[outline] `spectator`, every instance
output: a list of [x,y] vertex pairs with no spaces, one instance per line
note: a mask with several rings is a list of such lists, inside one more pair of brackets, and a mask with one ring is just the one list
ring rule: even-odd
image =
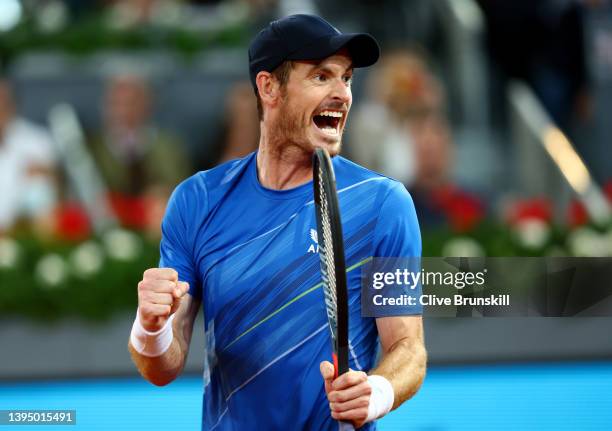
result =
[[413,122],[410,129],[416,162],[416,174],[413,182],[409,187],[416,208],[420,223],[423,227],[442,226],[446,225],[459,232],[470,230],[484,217],[485,209],[483,203],[475,194],[468,192],[454,182],[451,176],[454,152],[450,133],[447,121],[441,113],[435,112],[424,117],[419,121]]
[[221,151],[220,162],[242,157],[256,150],[259,142],[259,123],[257,111],[256,101],[251,84],[245,81],[235,84],[229,91],[226,102],[225,111],[224,127],[220,144]]
[[351,136],[352,154],[358,157],[358,161],[402,181],[411,192],[422,227],[447,225],[457,231],[470,230],[484,215],[484,205],[476,196],[465,191],[453,181],[452,175],[454,151],[451,135],[445,112],[445,97],[441,84],[431,71],[424,57],[416,52],[403,49],[388,54],[381,61],[381,67],[370,75],[370,101],[358,109]]
[[53,143],[47,131],[17,115],[13,94],[9,82],[0,79],[0,233],[6,232],[14,228],[22,221],[41,235],[49,233],[53,227],[52,214],[57,202],[56,171],[56,157]]
[[412,183],[415,173],[413,146],[408,126],[410,122],[422,116],[423,111],[431,110],[433,106],[439,106],[441,95],[438,83],[430,72],[423,57],[415,52],[407,50],[398,50],[385,55],[380,61],[379,66],[370,73],[368,85],[369,101],[359,106],[352,124],[349,144],[347,150],[357,162],[407,184]]
[[148,85],[143,79],[133,76],[119,76],[112,79],[107,87],[104,103],[104,129],[99,135],[90,139],[90,147],[94,158],[111,192],[112,205],[125,226],[158,229],[160,220],[156,217],[149,217],[153,212],[159,216],[160,211],[147,211],[148,207],[162,209],[172,189],[192,172],[183,145],[172,136],[155,125],[151,117],[151,95]]

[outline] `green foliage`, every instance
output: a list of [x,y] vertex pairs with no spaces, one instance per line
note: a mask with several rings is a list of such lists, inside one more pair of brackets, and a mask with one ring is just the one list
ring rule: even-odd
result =
[[64,29],[53,32],[44,32],[38,29],[30,17],[24,20],[14,29],[0,37],[0,55],[5,64],[25,51],[34,50],[42,50],[61,51],[76,55],[86,55],[105,50],[169,50],[188,57],[212,47],[231,47],[246,43],[248,31],[244,24],[235,24],[216,30],[207,30],[197,31],[184,29],[179,27],[162,28],[145,25],[124,30],[110,29],[103,15],[93,15],[88,18],[73,22]]
[[[133,232],[122,230],[108,232],[101,238],[92,239],[81,243],[45,242],[24,236],[14,239],[0,237],[0,312],[3,317],[22,316],[45,322],[67,317],[77,317],[89,321],[103,321],[122,310],[134,310],[137,305],[137,286],[145,269],[157,266],[159,258],[158,243]],[[498,256],[502,257],[559,255],[600,256],[612,256],[612,229],[583,226],[573,230],[540,222],[526,228],[520,233],[520,226],[511,227],[492,223],[483,223],[470,232],[459,234],[447,228],[423,231],[423,256]]]
[[[86,244],[98,246],[102,253],[101,267],[95,271],[85,275],[73,256],[79,244],[46,243],[29,238],[22,238],[16,241],[19,250],[18,257],[14,265],[0,267],[0,314],[4,317],[23,316],[42,321],[51,321],[66,317],[78,317],[91,321],[99,321],[107,319],[117,312],[123,310],[134,310],[137,305],[137,284],[146,268],[157,266],[159,256],[157,244],[135,235],[133,236],[140,245],[139,252],[130,259],[118,259],[110,255],[99,240],[91,240]],[[51,255],[54,263],[63,262],[63,271],[58,271],[64,276],[58,277],[44,277],[41,262]],[[52,266],[46,269],[57,276],[57,267]]]

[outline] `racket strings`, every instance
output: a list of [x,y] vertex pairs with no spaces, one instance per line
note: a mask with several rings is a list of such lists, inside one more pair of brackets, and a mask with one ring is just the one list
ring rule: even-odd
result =
[[321,206],[321,218],[322,240],[319,246],[319,254],[322,265],[322,271],[323,287],[327,314],[329,319],[333,337],[336,338],[337,318],[336,278],[334,259],[334,254],[330,219],[328,199],[323,180],[323,173],[320,168],[318,173],[319,179],[319,194]]

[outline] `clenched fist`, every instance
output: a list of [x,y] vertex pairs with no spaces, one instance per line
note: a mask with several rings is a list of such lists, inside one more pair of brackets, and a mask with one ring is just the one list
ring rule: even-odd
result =
[[178,310],[182,297],[189,291],[189,283],[178,281],[178,274],[174,269],[166,268],[151,268],[144,271],[143,280],[138,283],[138,302],[140,323],[144,329],[151,332],[155,332],[161,329],[165,324],[170,316]]

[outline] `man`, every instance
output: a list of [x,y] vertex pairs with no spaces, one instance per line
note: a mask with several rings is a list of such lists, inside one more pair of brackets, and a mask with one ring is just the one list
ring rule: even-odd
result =
[[424,57],[418,52],[403,48],[384,53],[379,62],[376,72],[368,76],[368,95],[352,115],[350,151],[354,160],[408,185],[412,182],[418,168],[410,130],[411,123],[423,116],[423,112],[440,103],[441,91],[435,78],[429,70]]
[[57,204],[58,192],[56,183],[57,171],[57,163],[54,145],[48,132],[17,114],[14,98],[10,83],[6,80],[0,78],[0,234],[25,226],[29,227],[37,233],[46,236],[53,232],[53,212]]
[[[195,317],[203,304],[207,350],[206,354],[203,429],[336,430],[340,419],[363,429],[376,429],[373,421],[415,394],[425,375],[425,359],[421,315],[392,315],[375,319],[360,317],[360,271],[370,256],[418,256],[422,247],[413,203],[402,184],[360,167],[337,155],[352,99],[350,86],[353,68],[372,65],[378,58],[378,44],[366,34],[342,34],[321,18],[307,15],[294,15],[271,23],[254,38],[249,50],[251,80],[259,100],[261,133],[258,152],[189,178],[173,192],[163,224],[160,269],[148,269],[138,287],[139,309],[130,340],[131,354],[144,378],[158,385],[165,385],[178,376],[185,362]],[[311,177],[313,148],[325,147],[333,157],[343,222],[350,310],[350,371],[334,380],[330,342],[320,278]],[[378,338],[382,348],[382,358],[375,368]]]
[[92,152],[105,180],[112,191],[128,195],[138,195],[146,193],[153,187],[166,188],[170,191],[191,172],[187,155],[181,142],[169,133],[156,126],[152,117],[152,93],[146,80],[142,77],[131,75],[119,75],[111,78],[106,87],[103,110],[103,128],[100,134],[90,141],[90,145]]
[[[130,227],[143,228],[155,237],[159,237],[159,228],[165,205],[172,190],[183,179],[193,172],[182,142],[155,124],[152,115],[152,93],[146,80],[142,77],[131,75],[118,75],[111,78],[106,87],[103,110],[103,127],[101,132],[89,138],[89,147],[93,157],[111,193],[111,204],[122,224]],[[142,208],[146,208],[146,218],[142,213]]]

